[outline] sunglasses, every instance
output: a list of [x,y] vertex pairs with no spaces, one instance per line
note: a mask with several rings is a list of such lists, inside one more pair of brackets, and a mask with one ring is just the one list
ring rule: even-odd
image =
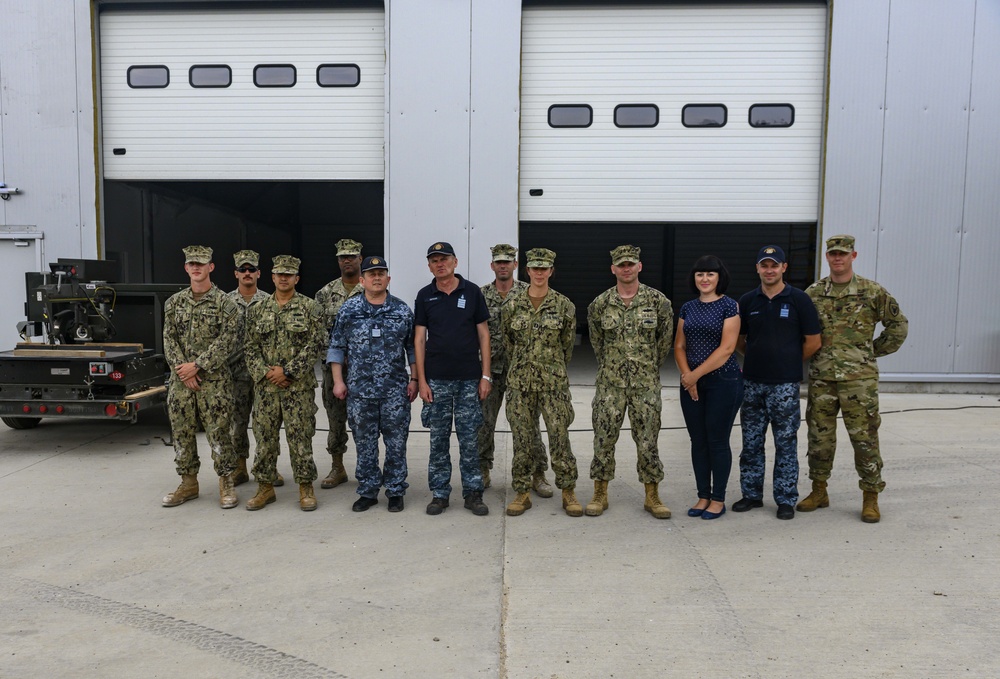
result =
[[236,271],[240,273],[254,273],[258,271],[258,267],[247,265],[237,268]]

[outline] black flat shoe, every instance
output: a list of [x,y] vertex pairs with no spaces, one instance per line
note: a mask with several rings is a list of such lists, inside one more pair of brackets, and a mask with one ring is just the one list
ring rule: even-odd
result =
[[731,508],[733,512],[745,512],[755,508],[759,508],[763,506],[763,501],[759,499],[750,499],[745,497],[734,503]]
[[793,506],[789,504],[782,504],[778,506],[777,513],[777,518],[783,520],[789,520],[793,519],[795,515],[795,511]]
[[352,507],[352,511],[357,512],[362,512],[366,511],[378,503],[378,498],[371,498],[360,496],[355,502]]
[[400,512],[404,510],[404,501],[403,496],[392,496],[388,498],[388,512]]

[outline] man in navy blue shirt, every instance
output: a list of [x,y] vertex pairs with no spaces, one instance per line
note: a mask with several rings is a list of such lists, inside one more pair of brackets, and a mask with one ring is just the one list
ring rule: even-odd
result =
[[783,275],[787,268],[784,251],[774,244],[759,250],[756,268],[762,284],[739,299],[741,326],[737,350],[744,354],[744,397],[741,410],[743,448],[740,458],[742,499],[732,505],[732,511],[743,512],[763,506],[763,487],[765,472],[765,433],[770,423],[775,446],[773,481],[773,497],[778,506],[777,517],[785,520],[794,518],[794,507],[798,500],[797,482],[798,478],[797,433],[801,421],[800,392],[803,361],[809,359],[820,347],[820,323],[813,301],[802,291],[783,282]]
[[427,261],[434,280],[418,292],[415,303],[415,356],[419,393],[427,411],[425,425],[430,428],[430,454],[428,466],[428,479],[433,498],[426,510],[429,515],[440,515],[449,505],[451,471],[450,440],[453,418],[460,448],[460,468],[465,508],[480,516],[488,514],[488,507],[482,502],[483,484],[478,447],[478,430],[483,420],[480,402],[487,397],[491,389],[489,311],[486,301],[479,287],[455,273],[458,261],[452,246],[445,242],[436,242],[427,249]]

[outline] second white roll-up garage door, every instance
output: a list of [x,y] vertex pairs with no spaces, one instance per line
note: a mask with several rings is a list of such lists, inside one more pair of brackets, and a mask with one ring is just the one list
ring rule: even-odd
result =
[[102,154],[105,178],[128,180],[380,180],[384,179],[384,11],[380,8],[278,8],[272,5],[262,8],[104,11],[100,17]]
[[528,7],[523,12],[520,183],[520,220],[551,221],[732,222],[816,221],[818,214],[826,36],[825,3],[727,4],[711,5]]

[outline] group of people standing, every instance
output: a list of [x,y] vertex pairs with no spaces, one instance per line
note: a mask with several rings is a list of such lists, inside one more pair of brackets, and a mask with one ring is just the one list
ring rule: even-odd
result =
[[[660,369],[672,349],[680,372],[682,413],[689,433],[698,500],[687,515],[711,520],[723,515],[732,460],[729,438],[737,412],[742,412],[741,499],[731,506],[737,512],[763,506],[764,436],[769,423],[775,443],[774,496],[782,520],[829,504],[826,487],[833,461],[837,412],[844,412],[864,493],[863,520],[879,521],[877,495],[883,488],[878,441],[877,357],[896,351],[905,339],[908,325],[895,300],[879,285],[853,274],[854,238],[837,235],[826,242],[831,275],[802,292],[784,282],[785,255],[778,245],[761,248],[756,265],[762,284],[737,301],[725,296],[730,276],[719,258],[705,255],[694,264],[688,282],[698,298],[681,306],[675,335],[673,308],[664,294],[640,282],[641,249],[625,244],[610,252],[615,284],[589,304],[586,318],[598,368],[593,406],[594,454],[590,469],[595,491],[585,508],[575,496],[578,472],[568,433],[574,417],[567,370],[576,337],[576,309],[569,299],[549,287],[557,254],[540,247],[526,252],[527,283],[514,279],[518,251],[506,243],[490,248],[495,280],[480,288],[456,273],[458,259],[450,243],[436,242],[427,249],[427,263],[434,280],[418,292],[413,310],[389,292],[389,265],[381,256],[361,258],[361,244],[347,238],[336,243],[341,277],[322,288],[313,300],[297,292],[299,259],[284,254],[273,258],[273,295],[258,290],[259,255],[247,249],[234,254],[237,289],[227,295],[211,283],[212,250],[200,245],[183,249],[191,286],[169,298],[165,311],[165,355],[176,379],[170,379],[168,401],[180,486],[162,500],[167,507],[198,497],[196,427],[204,427],[220,482],[221,507],[237,506],[235,486],[249,480],[247,429],[252,409],[256,454],[252,472],[259,486],[246,509],[257,510],[276,500],[274,487],[285,483],[275,467],[282,422],[303,511],[317,508],[313,485],[318,476],[312,453],[316,411],[314,363],[323,356],[322,401],[331,422],[327,445],[333,464],[320,486],[333,489],[349,478],[343,463],[349,424],[357,453],[355,512],[371,509],[384,488],[389,512],[403,511],[407,480],[406,447],[412,401],[422,398],[421,421],[430,431],[428,515],[439,515],[448,508],[452,487],[451,432],[457,433],[463,506],[477,516],[489,514],[482,492],[490,486],[496,422],[504,399],[513,439],[511,478],[514,495],[505,512],[516,517],[532,507],[531,492],[546,499],[555,493],[545,476],[550,461],[565,514],[599,516],[609,507],[608,485],[615,475],[615,448],[627,412],[637,451],[637,473],[645,488],[644,509],[660,520],[672,515],[658,495],[664,473],[658,450],[662,406]],[[797,434],[802,363],[811,357],[808,418],[811,495],[798,503]],[[539,419],[545,420],[549,451],[542,442]],[[379,465],[379,437],[385,446],[384,463]],[[876,322],[885,328],[873,342]],[[734,356],[746,354],[743,370]]]

